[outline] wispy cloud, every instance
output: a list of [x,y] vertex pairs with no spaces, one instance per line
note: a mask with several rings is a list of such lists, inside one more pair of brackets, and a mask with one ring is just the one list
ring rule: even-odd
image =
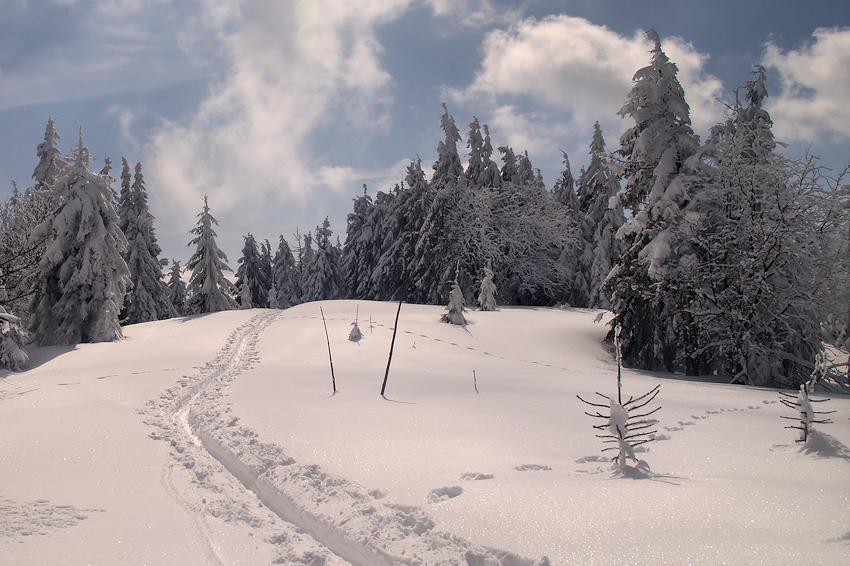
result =
[[0,23],[0,66],[3,70],[3,94],[0,98],[0,110],[33,104],[145,90],[182,82],[210,74],[213,62],[221,53],[215,36],[197,33],[196,13],[209,2],[205,0],[116,0],[106,1],[84,0],[48,2],[4,2]]
[[848,107],[847,96],[850,91],[850,28],[822,28],[813,32],[812,41],[797,50],[783,51],[778,45],[771,43],[767,45],[763,60],[764,66],[779,73],[781,91],[769,97],[767,105],[775,124],[774,131],[778,138],[788,142],[797,141],[808,143],[823,137],[830,143],[844,142],[850,139],[850,111]]
[[319,130],[328,133],[339,123],[366,132],[387,126],[392,78],[380,65],[381,46],[374,36],[375,27],[398,16],[408,6],[408,0],[383,0],[364,4],[339,0],[281,2],[276,0],[244,1],[226,42],[231,65],[221,80],[215,83],[197,109],[182,121],[164,123],[152,137],[147,152],[156,184],[170,189],[159,197],[158,209],[167,211],[166,223],[187,226],[205,193],[216,211],[242,229],[263,230],[263,224],[296,225],[298,214],[331,196],[357,187],[355,179],[383,174],[334,163],[322,163],[313,149]]

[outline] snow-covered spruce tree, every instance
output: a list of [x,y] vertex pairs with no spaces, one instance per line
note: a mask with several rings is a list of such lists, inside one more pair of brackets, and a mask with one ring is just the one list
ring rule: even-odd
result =
[[[244,239],[244,245],[236,273],[236,287],[240,293],[238,303],[243,308],[268,308],[268,294],[271,284],[262,254],[253,235],[249,233]],[[246,297],[250,298],[248,302],[251,306],[246,306]]]
[[478,298],[478,303],[481,310],[486,311],[493,311],[497,310],[497,305],[496,298],[497,290],[493,278],[493,272],[489,264],[485,268]]
[[[170,301],[169,290],[163,279],[162,266],[158,258],[161,250],[157,242],[153,225],[154,218],[149,211],[141,163],[136,163],[134,170],[133,183],[125,193],[123,185],[124,175],[122,173],[122,190],[119,200],[119,213],[120,227],[128,242],[128,249],[124,256],[129,269],[132,286],[124,300],[124,307],[122,313],[122,323],[131,324],[166,319],[176,316],[177,312]],[[128,170],[127,162],[124,158],[124,172]]]
[[303,302],[338,299],[344,295],[344,277],[342,269],[340,249],[331,242],[332,233],[328,218],[326,218],[321,225],[316,227],[316,246],[315,255],[310,263],[306,268],[305,274],[302,284]]
[[466,326],[467,322],[464,315],[465,307],[465,303],[463,293],[458,282],[460,271],[458,266],[454,279],[448,282],[451,286],[451,290],[446,312],[441,317],[440,321],[456,325]]
[[348,296],[354,298],[366,298],[372,273],[381,255],[380,226],[377,221],[379,220],[374,213],[375,205],[367,193],[367,187],[364,183],[362,195],[354,199],[353,212],[347,215],[346,237],[342,262],[345,274]]
[[242,310],[246,310],[254,308],[254,306],[252,302],[250,285],[247,284],[243,281],[242,285],[236,288],[240,290],[239,292],[239,296],[237,300],[239,308]]
[[299,287],[299,295],[301,302],[306,302],[304,298],[304,285],[308,271],[315,257],[315,251],[313,248],[313,237],[311,231],[302,236],[296,228],[297,254],[297,260]]
[[610,308],[610,303],[602,292],[602,285],[621,254],[621,245],[615,235],[625,222],[625,218],[618,194],[620,190],[619,182],[607,163],[604,138],[598,122],[594,126],[594,132],[590,147],[590,161],[587,169],[583,170],[578,182],[580,207],[584,215],[584,227],[582,234],[589,234],[589,254],[582,254],[580,268],[589,287],[588,306],[592,308]]
[[285,238],[281,235],[279,241],[279,245],[275,255],[273,266],[273,286],[276,296],[277,308],[285,309],[300,303],[300,290],[299,275],[296,263],[291,250]]
[[32,177],[35,183],[31,188],[36,191],[52,191],[57,181],[62,175],[69,164],[57,147],[57,142],[60,138],[55,128],[55,122],[54,118],[49,118],[46,128],[43,142],[38,145],[36,153],[39,159],[39,163],[35,168]]
[[167,285],[169,292],[169,299],[178,316],[185,316],[185,306],[187,290],[186,284],[182,278],[182,271],[180,264],[177,260],[173,260]]
[[448,112],[446,104],[443,104],[444,113],[441,120],[441,127],[445,134],[445,140],[438,144],[437,152],[438,156],[433,166],[434,172],[430,184],[433,197],[416,243],[413,273],[414,284],[409,299],[412,302],[439,304],[443,295],[443,285],[450,277],[458,258],[458,254],[454,244],[453,227],[450,219],[451,213],[457,210],[461,190],[467,186],[456,143],[462,140],[453,118]]
[[604,283],[604,291],[611,299],[615,315],[614,324],[621,326],[623,358],[626,365],[647,369],[673,371],[680,359],[690,359],[689,352],[696,348],[692,343],[693,322],[679,318],[686,311],[681,305],[689,303],[688,288],[678,286],[677,257],[686,254],[672,238],[673,230],[682,219],[682,212],[691,196],[679,176],[686,161],[698,148],[698,140],[690,126],[689,109],[677,76],[678,69],[663,52],[658,34],[652,29],[648,36],[654,43],[651,64],[635,73],[633,87],[619,115],[634,119],[636,124],[621,136],[619,153],[623,159],[623,171],[626,181],[622,204],[632,209],[633,216],[618,232],[624,247],[623,254]]
[[562,162],[564,166],[561,176],[556,181],[552,190],[553,196],[557,202],[571,211],[580,211],[579,201],[575,191],[575,180],[573,176],[568,155],[562,151]]
[[79,143],[72,153],[73,163],[56,182],[55,188],[61,203],[44,223],[35,229],[31,237],[33,242],[48,237],[49,244],[37,268],[38,285],[32,298],[29,328],[33,339],[41,345],[57,345],[109,341],[123,338],[118,316],[130,281],[128,268],[122,256],[127,251],[127,241],[119,227],[117,214],[113,206],[112,190],[103,177],[90,171],[91,156],[84,144],[80,127]]
[[467,144],[469,151],[468,164],[465,173],[470,187],[474,190],[481,187],[498,188],[501,184],[501,174],[496,163],[492,161],[493,149],[487,124],[481,126],[477,118],[473,117],[468,135]]
[[201,314],[236,309],[236,304],[232,296],[234,289],[233,285],[224,277],[223,272],[232,270],[226,265],[227,258],[225,253],[219,249],[215,241],[217,235],[212,227],[219,223],[211,214],[207,197],[205,194],[203,211],[198,214],[198,224],[189,232],[195,236],[188,245],[196,245],[196,250],[187,263],[186,268],[192,271],[187,288],[186,314]]
[[434,192],[421,167],[421,160],[418,158],[408,166],[404,184],[392,193],[377,193],[375,204],[375,211],[380,220],[381,255],[372,273],[369,284],[369,291],[362,297],[383,300],[403,300],[414,301],[414,288],[416,260],[416,246],[433,200]]
[[702,366],[745,384],[797,387],[807,381],[816,357],[823,347],[823,336],[819,324],[823,317],[821,286],[815,276],[823,225],[808,198],[819,189],[810,164],[792,162],[777,152],[769,115],[761,105],[766,95],[764,69],[757,68],[758,79],[746,84],[747,107],[736,103],[727,122],[714,128],[700,154],[701,169],[692,182],[700,187],[686,211],[690,221],[682,226],[678,240],[689,238],[694,257],[683,276],[693,281],[694,299],[689,312],[698,330]]

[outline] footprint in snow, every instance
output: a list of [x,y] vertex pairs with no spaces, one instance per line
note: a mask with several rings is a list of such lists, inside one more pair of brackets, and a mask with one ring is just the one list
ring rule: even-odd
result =
[[549,466],[544,464],[524,464],[515,467],[515,470],[520,471],[550,471],[553,469]]
[[591,455],[589,456],[582,457],[574,461],[577,463],[583,464],[584,463],[596,463],[601,462],[605,463],[610,461],[610,459],[604,456],[598,455]]
[[428,501],[432,503],[437,503],[457,497],[463,493],[463,489],[459,486],[446,486],[448,487],[437,488],[430,491],[428,497]]
[[461,475],[460,479],[464,481],[473,481],[493,479],[495,475],[487,473],[468,472]]

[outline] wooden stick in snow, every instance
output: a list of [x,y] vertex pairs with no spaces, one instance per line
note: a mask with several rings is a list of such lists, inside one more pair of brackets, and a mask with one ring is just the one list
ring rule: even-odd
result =
[[324,328],[325,329],[328,348],[330,365],[331,377],[332,375],[333,394],[335,395],[337,391],[335,383],[335,378],[332,359],[331,348],[328,331],[324,314],[323,313],[322,307],[320,307],[320,312],[322,317]]
[[390,368],[397,331],[400,312],[402,305],[402,301],[399,301],[398,309],[396,314],[391,345],[389,353],[388,362],[381,390],[381,396],[384,397]]

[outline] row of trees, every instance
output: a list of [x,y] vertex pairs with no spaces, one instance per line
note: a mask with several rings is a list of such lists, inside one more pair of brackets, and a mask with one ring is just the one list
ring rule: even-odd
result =
[[297,234],[294,251],[282,235],[276,250],[247,234],[233,285],[222,273],[229,270],[225,254],[216,246],[215,221],[206,198],[190,243],[197,249],[185,267],[192,273],[186,286],[179,263],[174,261],[165,283],[139,163],[133,175],[124,159],[120,194],[113,193],[109,159],[99,174],[89,170],[90,156],[81,139],[67,158],[58,151],[53,120],[49,121],[34,175],[35,184],[22,195],[17,191],[0,212],[3,257],[0,263],[8,310],[26,314],[33,339],[44,344],[120,338],[120,324],[240,307],[287,307],[300,302],[346,297],[444,304],[451,290],[461,289],[467,304],[474,303],[485,278],[502,304],[533,305],[567,303],[573,306],[613,308],[625,364],[645,369],[726,374],[743,383],[796,385],[805,379],[827,333],[846,342],[850,301],[847,188],[811,160],[790,161],[779,153],[763,103],[766,96],[764,68],[736,94],[724,122],[714,127],[703,144],[692,130],[684,91],[655,31],[649,32],[654,44],[650,65],[639,70],[620,114],[636,123],[620,137],[618,150],[608,154],[598,122],[593,129],[588,166],[575,179],[565,154],[563,172],[550,191],[526,154],[501,146],[497,165],[488,129],[473,118],[468,129],[465,164],[457,147],[463,138],[444,104],[441,125],[444,135],[429,179],[418,158],[409,165],[404,181],[390,191],[356,197],[346,225],[345,244],[334,241],[328,220],[306,235]]

